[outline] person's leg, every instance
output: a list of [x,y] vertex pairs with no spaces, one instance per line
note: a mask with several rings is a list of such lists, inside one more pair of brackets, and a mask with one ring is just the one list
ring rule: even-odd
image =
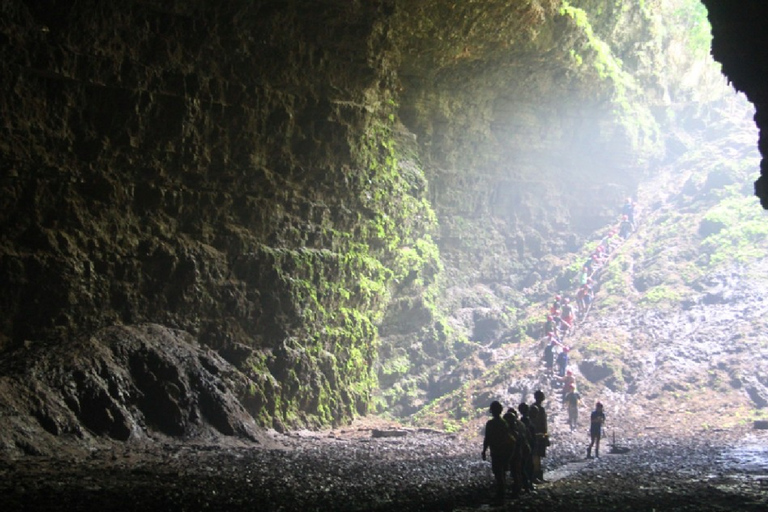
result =
[[495,480],[495,497],[497,501],[503,501],[505,493],[506,464],[506,462],[501,457],[497,456],[496,458],[492,458],[492,470]]
[[532,462],[530,449],[523,454],[522,467],[522,475],[523,485],[526,491],[534,491],[533,483],[532,466]]
[[595,445],[595,457],[598,458],[599,458],[599,453],[600,441],[601,437],[599,434],[596,438]]
[[524,484],[523,482],[522,459],[522,455],[519,451],[513,457],[511,461],[511,472],[513,479],[513,494],[516,498],[522,489]]

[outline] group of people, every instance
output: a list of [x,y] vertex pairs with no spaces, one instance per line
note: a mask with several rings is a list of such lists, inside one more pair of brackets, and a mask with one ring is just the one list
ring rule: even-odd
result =
[[608,230],[582,266],[576,280],[575,301],[560,295],[555,295],[554,300],[549,308],[544,326],[543,349],[542,361],[544,361],[546,376],[562,383],[562,399],[568,406],[570,429],[575,429],[578,417],[578,404],[580,399],[573,374],[568,368],[569,355],[571,348],[565,342],[566,336],[573,331],[577,319],[585,319],[590,310],[594,300],[594,284],[600,269],[606,264],[620,242],[626,239],[635,230],[635,203],[628,197],[621,210],[621,221],[618,227],[613,226]]
[[[606,264],[616,247],[635,231],[635,205],[630,197],[623,206],[619,225],[608,230],[582,267],[577,277],[577,286],[573,300],[558,294],[549,308],[544,326],[543,357],[547,378],[562,383],[561,398],[568,411],[568,421],[571,431],[576,430],[581,397],[577,388],[575,375],[568,368],[571,347],[565,343],[566,337],[573,332],[577,318],[584,319],[590,311],[594,298],[594,284],[600,269]],[[542,461],[550,444],[547,423],[547,414],[543,404],[546,395],[538,389],[534,394],[534,404],[521,403],[516,410],[510,407],[506,411],[500,402],[494,400],[489,407],[492,417],[486,424],[483,443],[482,458],[486,461],[486,454],[490,449],[491,467],[494,475],[497,500],[503,501],[506,493],[506,478],[509,471],[513,484],[513,496],[518,496],[522,491],[531,492],[535,484],[545,483]],[[598,401],[590,416],[590,443],[585,453],[588,459],[599,456],[605,416],[602,403]]]
[[491,466],[495,481],[496,500],[503,503],[506,493],[507,472],[511,476],[513,484],[512,496],[517,497],[522,491],[529,492],[534,491],[534,484],[544,483],[544,473],[541,459],[546,456],[546,449],[550,444],[547,423],[547,414],[543,404],[546,395],[539,389],[534,394],[534,404],[520,403],[517,409],[510,407],[506,411],[500,402],[494,400],[489,407],[492,417],[486,424],[481,458],[485,460],[490,449]]
[[[512,496],[517,498],[521,492],[532,492],[535,484],[545,483],[542,458],[546,457],[546,450],[550,445],[547,423],[547,414],[543,404],[546,395],[539,389],[534,394],[534,404],[521,403],[516,410],[510,407],[504,413],[504,408],[500,402],[494,400],[490,405],[491,419],[486,423],[481,457],[487,461],[487,454],[490,450],[491,467],[495,482],[495,498],[498,503],[503,503],[506,496],[507,472],[513,481]],[[587,449],[587,458],[591,460],[593,447],[598,458],[605,416],[602,403],[597,402],[594,410],[591,414],[590,443]]]

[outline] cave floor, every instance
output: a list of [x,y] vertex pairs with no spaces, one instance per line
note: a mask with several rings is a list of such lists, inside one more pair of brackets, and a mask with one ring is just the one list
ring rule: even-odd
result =
[[618,510],[676,511],[768,511],[768,432],[745,429],[710,431],[687,437],[657,436],[626,443],[627,454],[612,454],[604,439],[601,459],[584,460],[585,436],[583,432],[552,446],[546,461],[548,482],[539,486],[534,493],[509,500],[502,506],[492,504],[490,463],[480,460],[480,440],[431,431],[402,429],[389,431],[401,437],[375,437],[372,429],[362,428],[323,433],[297,432],[281,436],[281,449],[269,449],[230,442],[179,444],[116,445],[81,455],[64,450],[58,458],[27,456],[11,460],[0,460],[0,493],[3,511],[136,511],[143,510],[190,511],[279,511],[338,510],[342,511],[481,510],[613,511]]

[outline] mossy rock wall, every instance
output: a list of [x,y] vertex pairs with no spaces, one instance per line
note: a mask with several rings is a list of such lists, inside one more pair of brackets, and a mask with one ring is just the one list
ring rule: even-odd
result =
[[[435,381],[473,350],[474,337],[489,342],[509,335],[524,300],[519,290],[545,253],[567,251],[614,214],[614,206],[631,191],[658,147],[630,133],[616,109],[617,77],[598,76],[594,46],[585,29],[554,0],[468,2],[451,0],[350,2],[344,0],[268,2],[140,1],[37,4],[15,0],[2,5],[0,77],[7,86],[0,105],[3,120],[0,263],[0,345],[7,350],[28,340],[60,343],[111,325],[153,322],[186,331],[233,362],[253,383],[240,392],[251,413],[264,423],[312,426],[342,421],[371,410],[380,379],[389,391],[379,407],[401,404],[403,413],[446,387]],[[640,39],[651,23],[634,7],[598,13],[599,2],[571,2],[588,14],[606,40],[633,19]],[[464,310],[482,309],[459,321]],[[630,51],[625,40],[615,48]]]

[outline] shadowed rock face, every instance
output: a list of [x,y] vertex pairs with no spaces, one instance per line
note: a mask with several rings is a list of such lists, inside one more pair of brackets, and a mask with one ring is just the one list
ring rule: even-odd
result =
[[[140,442],[154,436],[168,436],[185,439],[233,436],[258,441],[256,422],[240,403],[235,392],[247,385],[245,377],[214,352],[196,344],[189,334],[156,325],[142,325],[134,327],[113,327],[102,330],[88,338],[62,346],[32,346],[20,348],[3,362],[0,395],[4,410],[0,443],[6,455],[19,451],[30,454],[54,454],[60,441],[96,447],[99,439]],[[24,419],[30,414],[37,420],[29,423]]]
[[[0,197],[0,345],[6,352],[40,340],[62,348],[112,326],[151,323],[186,332],[191,340],[216,351],[245,378],[236,395],[259,423],[273,426],[330,424],[369,411],[378,382],[389,385],[385,404],[409,412],[427,399],[430,390],[456,387],[423,376],[449,372],[465,354],[457,350],[455,323],[484,342],[509,335],[504,305],[522,303],[519,288],[555,271],[541,256],[574,249],[593,230],[606,224],[652,162],[662,156],[662,141],[651,134],[630,135],[615,114],[611,81],[599,79],[593,67],[576,65],[573,49],[584,50],[584,31],[551,0],[510,2],[398,1],[187,2],[129,1],[106,7],[97,2],[39,4],[15,0],[2,6],[0,75],[7,86],[0,102],[7,135],[2,138]],[[186,436],[190,421],[180,405],[193,387],[199,391],[199,413],[224,434],[239,430],[215,413],[221,405],[200,381],[185,381],[175,361],[149,356],[123,360],[136,382],[136,408],[163,433]],[[120,439],[134,428],[109,393],[84,376],[74,379],[81,419],[92,430]],[[609,8],[594,18],[595,29],[623,55],[638,41],[651,41],[649,21],[631,1],[627,9]],[[649,71],[664,48],[651,48],[648,62],[624,61],[640,77],[649,106],[664,96],[658,78]],[[52,415],[39,415],[48,432],[64,429]]]
[[[766,43],[766,21],[768,14],[768,5],[757,0],[742,0],[734,2],[723,0],[702,0],[708,10],[713,33],[712,56],[722,64],[724,73],[736,89],[745,93],[756,109],[755,122],[760,129],[759,150],[765,156],[768,151],[768,141],[764,134],[764,129],[768,124],[768,116],[766,110],[768,103],[768,89],[766,85],[766,76],[768,76],[768,58],[763,50]],[[768,209],[768,188],[766,184],[768,165],[764,157],[761,165],[761,177],[755,183],[755,191],[764,208]]]

